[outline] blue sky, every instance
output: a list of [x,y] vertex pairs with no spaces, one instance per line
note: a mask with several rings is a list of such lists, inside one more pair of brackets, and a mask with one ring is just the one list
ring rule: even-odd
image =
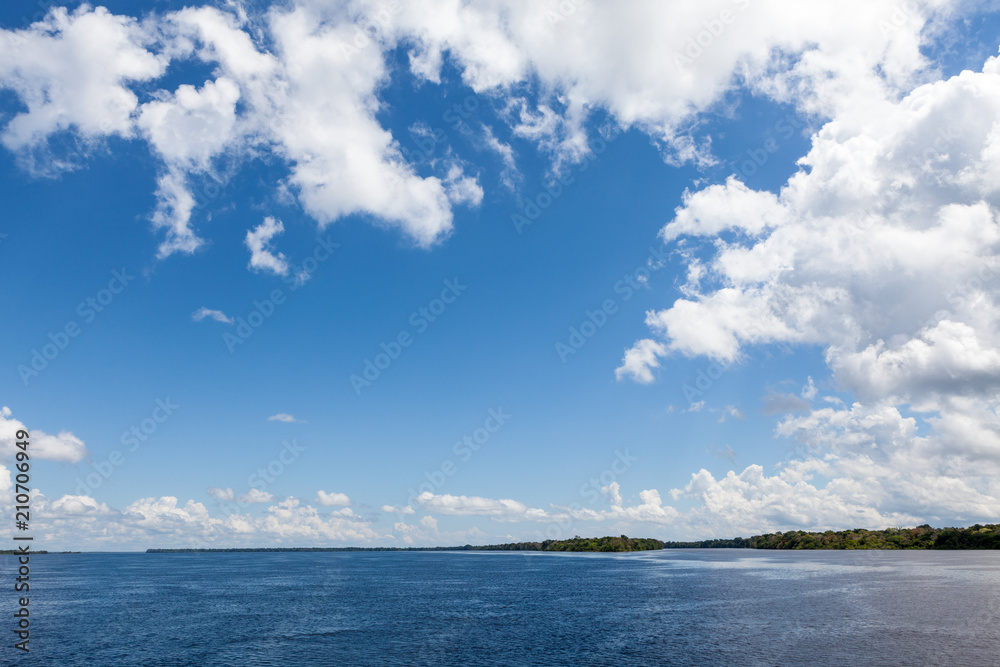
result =
[[[39,441],[33,474],[40,534],[48,548],[123,549],[184,545],[446,544],[625,533],[667,538],[728,536],[773,530],[989,521],[1000,514],[992,468],[1000,461],[995,436],[1000,339],[991,313],[996,239],[993,120],[1000,24],[970,3],[859,3],[862,33],[844,17],[802,17],[782,3],[719,2],[683,9],[638,4],[617,16],[604,2],[406,7],[391,4],[301,2],[283,4],[113,3],[40,12],[32,3],[7,3],[0,12],[5,64],[0,65],[0,195],[5,207],[0,267],[7,324],[0,329],[4,452],[21,426]],[[688,65],[675,64],[690,38],[707,44]],[[411,342],[392,359],[377,356],[401,336]],[[362,386],[367,361],[385,366]],[[478,451],[455,443],[480,437]]]

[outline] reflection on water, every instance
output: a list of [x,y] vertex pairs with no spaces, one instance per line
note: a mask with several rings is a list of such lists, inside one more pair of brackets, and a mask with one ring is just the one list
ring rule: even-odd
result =
[[[276,665],[281,664],[400,665],[624,665],[994,665],[1000,645],[1000,552],[789,552],[745,550],[667,550],[632,554],[441,553],[141,554],[40,555],[32,559],[32,653],[22,664],[99,665]],[[0,587],[11,591],[11,570],[5,566]],[[3,661],[16,656],[4,648]]]

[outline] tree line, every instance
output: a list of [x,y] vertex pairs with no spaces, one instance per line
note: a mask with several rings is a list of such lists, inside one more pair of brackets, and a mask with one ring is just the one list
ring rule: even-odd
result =
[[791,531],[752,536],[748,538],[719,539],[689,542],[664,542],[664,548],[739,548],[774,549],[1000,549],[1000,525],[994,524],[983,525],[979,524],[964,528],[934,528],[927,524],[911,528],[889,528],[882,530],[855,529],[840,531],[829,530],[821,532]]

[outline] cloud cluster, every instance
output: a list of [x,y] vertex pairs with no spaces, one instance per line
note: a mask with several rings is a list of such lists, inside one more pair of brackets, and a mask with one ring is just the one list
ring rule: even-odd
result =
[[56,436],[37,429],[28,429],[25,424],[13,417],[11,411],[6,405],[0,408],[0,457],[11,461],[19,450],[16,445],[19,440],[16,435],[19,430],[27,431],[30,435],[29,453],[32,458],[72,463],[76,463],[84,459],[88,454],[87,448],[82,440],[69,431],[60,431]]
[[[55,8],[42,21],[20,31],[0,31],[0,88],[13,90],[28,108],[5,125],[1,137],[6,147],[29,157],[60,131],[76,132],[89,143],[110,136],[142,137],[161,162],[152,225],[164,233],[158,256],[193,252],[205,244],[195,230],[192,180],[265,152],[283,161],[290,172],[282,185],[321,226],[352,214],[368,214],[377,224],[399,228],[419,245],[429,246],[451,232],[454,205],[479,205],[483,189],[452,155],[435,162],[435,173],[421,176],[405,158],[396,139],[376,118],[383,105],[378,96],[390,74],[386,54],[401,45],[408,52],[410,74],[418,80],[438,84],[446,60],[475,91],[495,97],[515,135],[552,154],[556,165],[583,159],[589,152],[586,123],[598,111],[650,135],[670,161],[711,162],[708,139],[692,133],[699,113],[711,108],[734,86],[742,85],[815,114],[850,115],[892,95],[929,71],[920,49],[926,31],[951,15],[953,2],[934,0],[901,8],[894,3],[859,0],[805,7],[774,0],[718,0],[688,4],[645,1],[620,5],[569,0],[557,4],[507,0],[468,4],[433,0],[418,4],[361,0],[338,5],[296,0],[251,15],[209,7],[191,7],[139,20],[83,5],[73,12]],[[194,62],[213,67],[211,78],[139,95],[130,85],[148,90],[171,66]],[[514,183],[513,151],[484,126],[485,146],[501,154],[508,188]],[[282,273],[283,260],[272,252],[250,265]]]
[[[23,106],[0,128],[0,142],[38,174],[69,168],[53,146],[66,134],[80,139],[84,152],[108,137],[141,138],[159,162],[152,225],[162,236],[158,256],[193,252],[206,245],[197,230],[194,182],[261,154],[282,161],[288,172],[281,185],[321,227],[357,213],[428,247],[451,233],[455,206],[478,206],[484,197],[477,179],[451,154],[418,171],[380,120],[382,90],[392,74],[387,55],[402,46],[416,81],[435,86],[449,64],[475,92],[492,96],[514,136],[551,155],[555,171],[588,155],[587,122],[597,115],[647,134],[669,162],[711,163],[711,139],[697,132],[698,119],[737,87],[786,103],[822,124],[798,170],[777,193],[751,189],[735,177],[687,194],[660,236],[678,247],[688,272],[678,300],[647,315],[650,335],[626,351],[617,377],[650,384],[670,354],[708,357],[726,365],[740,362],[755,346],[779,343],[820,346],[834,382],[858,399],[853,405],[815,408],[816,391],[766,396],[765,411],[784,415],[776,430],[797,448],[796,459],[778,465],[770,477],[755,464],[717,479],[703,469],[672,496],[696,504],[686,512],[664,504],[657,490],[642,490],[637,503],[625,505],[618,485],[606,487],[607,510],[542,509],[511,500],[422,493],[417,505],[439,515],[485,516],[500,521],[606,520],[713,526],[737,532],[792,525],[884,524],[922,519],[932,505],[952,517],[995,518],[1000,507],[994,477],[1000,458],[1000,282],[1000,129],[1000,60],[991,58],[982,69],[939,81],[920,48],[969,4],[957,1],[790,3],[780,0],[713,0],[698,3],[495,0],[477,3],[290,0],[253,17],[212,7],[188,8],[139,20],[83,5],[72,12],[59,8],[23,31],[0,30],[0,88],[12,91]],[[268,507],[264,517],[211,518],[202,504],[144,498],[118,513],[84,496],[67,496],[51,503],[55,522],[114,517],[104,536],[160,531],[174,536],[195,525],[209,538],[262,531],[276,539],[373,538],[376,534],[347,507],[326,516],[291,497]],[[284,225],[270,216],[245,235],[252,269],[286,276],[290,264],[271,244]],[[76,463],[86,455],[84,444],[69,431],[52,437],[36,430],[34,447],[41,457]],[[170,67],[211,68],[211,78],[154,90]],[[485,144],[503,163],[508,187],[515,182],[514,150],[484,127]],[[231,321],[224,313],[203,308],[192,317]],[[319,493],[316,503],[341,506],[339,494]],[[241,496],[246,502],[275,503],[269,493]],[[18,424],[4,407],[0,419],[8,432]],[[437,531],[436,520],[400,531]],[[231,489],[214,489],[215,498],[233,500]]]
[[[821,346],[834,383],[859,399],[853,407],[813,409],[808,401],[817,391],[811,383],[802,397],[772,393],[764,398],[766,413],[806,413],[781,422],[777,432],[809,443],[812,457],[804,460],[842,484],[856,484],[857,501],[846,505],[811,486],[796,486],[788,496],[825,506],[843,517],[874,507],[862,523],[918,517],[930,496],[953,516],[991,518],[1000,513],[1000,497],[985,475],[1000,463],[1000,318],[1000,223],[999,218],[1000,137],[994,119],[1000,116],[1000,59],[994,57],[978,72],[967,71],[949,79],[917,87],[898,100],[874,101],[867,111],[855,109],[836,116],[813,137],[811,149],[778,194],[751,190],[735,179],[688,194],[660,235],[684,248],[701,248],[705,253],[689,253],[688,284],[672,306],[646,315],[654,338],[638,342],[618,372],[645,383],[663,355],[706,356],[726,364],[742,360],[756,344],[789,343]],[[744,479],[750,469],[737,477],[699,482],[691,491],[707,503],[702,487],[733,501],[732,493],[767,481],[775,495],[785,489],[784,477]],[[847,445],[861,442],[868,448],[843,451]]]

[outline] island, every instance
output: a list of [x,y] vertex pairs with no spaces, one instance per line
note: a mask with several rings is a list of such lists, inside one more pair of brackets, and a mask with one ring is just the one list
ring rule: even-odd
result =
[[856,529],[839,531],[828,530],[820,532],[792,531],[726,539],[713,539],[698,541],[663,541],[652,538],[631,538],[624,535],[586,538],[577,536],[571,539],[484,545],[421,547],[289,547],[249,548],[170,548],[148,549],[146,553],[221,553],[288,552],[421,551],[532,551],[555,552],[631,552],[668,549],[713,548],[778,549],[787,550],[924,549],[961,550],[984,549],[1000,549],[1000,524],[974,525],[963,528],[934,528],[927,524],[910,528],[889,528],[881,530]]
[[306,552],[411,551],[539,551],[562,552],[626,552],[664,549],[664,542],[650,538],[632,538],[622,535],[618,537],[573,538],[565,540],[545,540],[541,542],[526,542],[476,546],[471,545],[444,547],[291,547],[253,548],[169,548],[147,549],[146,553],[241,553],[264,552]]
[[716,539],[693,542],[664,542],[664,548],[742,548],[765,549],[820,549],[841,550],[864,549],[943,549],[957,550],[974,549],[1000,549],[1000,524],[981,525],[977,524],[964,528],[932,528],[928,523],[912,528],[889,528],[882,530],[854,529],[850,530],[817,532],[791,531],[753,536],[749,538]]

